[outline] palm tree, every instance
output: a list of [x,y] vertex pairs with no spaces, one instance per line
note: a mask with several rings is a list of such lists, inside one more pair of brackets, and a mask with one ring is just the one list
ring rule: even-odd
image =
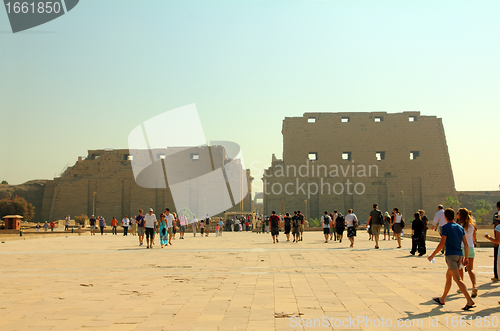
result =
[[488,202],[483,199],[475,201],[475,207],[474,205],[475,211],[474,213],[479,222],[482,222],[487,215],[488,215],[492,208],[489,202]]
[[475,210],[484,209],[488,210],[488,212],[491,211],[492,207],[491,207],[490,203],[489,203],[483,199],[475,201],[475,205],[474,208]]
[[454,209],[454,206],[460,206],[461,204],[456,197],[452,196],[447,196],[445,201],[444,204],[446,206],[450,208]]

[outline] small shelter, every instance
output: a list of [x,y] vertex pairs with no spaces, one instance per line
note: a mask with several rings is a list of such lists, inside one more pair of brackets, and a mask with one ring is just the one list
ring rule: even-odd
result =
[[24,216],[16,215],[8,215],[3,217],[5,224],[5,229],[9,229],[20,230],[21,226],[21,220],[23,217]]

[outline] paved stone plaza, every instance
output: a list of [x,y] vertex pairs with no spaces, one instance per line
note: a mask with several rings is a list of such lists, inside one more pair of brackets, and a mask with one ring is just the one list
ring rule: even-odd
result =
[[[325,244],[321,232],[306,232],[304,241],[299,243],[285,242],[283,233],[279,244],[273,244],[270,235],[250,233],[224,233],[223,237],[193,238],[190,233],[185,240],[173,239],[173,246],[161,250],[158,237],[153,250],[138,246],[137,236],[88,235],[46,236],[40,239],[20,240],[6,240],[0,246],[0,273],[2,284],[0,291],[0,330],[283,330],[314,329],[299,326],[299,320],[288,316],[302,314],[300,324],[313,323],[313,319],[331,317],[336,329],[395,330],[487,329],[476,324],[476,316],[490,316],[498,323],[500,283],[491,284],[493,248],[478,248],[475,263],[478,274],[479,296],[475,299],[478,306],[469,312],[461,312],[466,301],[453,284],[446,306],[439,307],[430,299],[441,294],[446,266],[440,254],[433,265],[424,258],[409,256],[410,240],[405,238],[402,250],[396,249],[396,241],[381,241],[381,250],[375,250],[365,231],[359,233],[354,248],[350,248],[347,240]],[[461,315],[469,321],[466,327],[452,327]],[[398,319],[411,319],[406,326],[397,327]],[[360,321],[359,327],[345,324],[350,319]],[[436,242],[428,242],[428,251],[436,246]],[[333,327],[323,327],[316,321],[317,329],[325,330]],[[372,319],[372,328],[362,318]],[[438,324],[429,325],[429,316]]]

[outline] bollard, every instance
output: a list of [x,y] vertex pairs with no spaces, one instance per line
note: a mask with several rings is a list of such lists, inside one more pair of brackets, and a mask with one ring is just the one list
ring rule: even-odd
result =
[[71,233],[74,233],[74,228],[72,226],[72,230]]
[[20,237],[24,236],[23,235],[22,228],[20,228]]

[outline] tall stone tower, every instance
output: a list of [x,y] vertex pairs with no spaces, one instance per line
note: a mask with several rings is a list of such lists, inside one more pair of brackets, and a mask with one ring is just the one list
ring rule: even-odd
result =
[[373,204],[377,203],[382,211],[390,211],[397,206],[409,221],[415,211],[422,208],[432,215],[448,195],[456,195],[454,182],[442,120],[434,116],[423,116],[418,112],[408,112],[389,114],[385,112],[355,113],[345,113],[306,113],[301,117],[285,118],[282,126],[283,142],[283,160],[277,159],[273,156],[272,164],[264,173],[264,213],[269,214],[273,210],[280,212],[292,212],[299,209],[310,218],[320,217],[324,210],[332,211],[336,209],[346,214],[348,209],[352,208],[360,220],[366,220]]

